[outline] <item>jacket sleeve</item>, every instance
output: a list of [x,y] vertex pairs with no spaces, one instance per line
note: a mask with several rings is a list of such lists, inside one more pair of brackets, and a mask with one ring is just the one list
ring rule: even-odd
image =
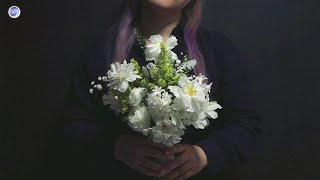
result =
[[65,112],[65,141],[68,153],[67,157],[70,164],[68,166],[68,171],[71,176],[104,176],[108,167],[116,167],[118,162],[114,159],[114,155],[113,151],[115,142],[120,134],[120,125],[116,121],[114,114],[106,107],[102,104],[102,96],[103,92],[97,92],[93,94],[90,94],[91,82],[96,81],[98,77],[104,75],[107,71],[101,45],[91,47],[82,54],[81,59],[76,65],[74,71],[72,80],[67,100],[67,106]]
[[212,40],[215,45],[214,55],[221,72],[219,79],[221,81],[219,89],[219,104],[221,104],[223,108],[219,114],[219,119],[224,122],[223,128],[217,128],[213,127],[208,137],[195,144],[199,146],[204,150],[208,160],[208,165],[207,169],[212,173],[216,173],[222,170],[236,166],[243,162],[246,162],[258,146],[261,132],[260,121],[252,95],[250,84],[245,68],[245,63],[229,39],[222,35],[215,32],[214,38]]

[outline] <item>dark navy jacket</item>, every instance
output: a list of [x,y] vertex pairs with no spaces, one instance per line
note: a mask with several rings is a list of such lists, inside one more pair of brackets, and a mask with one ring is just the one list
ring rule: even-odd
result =
[[[198,34],[198,44],[205,60],[208,79],[212,83],[211,98],[223,106],[223,109],[218,111],[220,118],[210,121],[210,126],[203,130],[197,130],[190,127],[186,132],[181,143],[195,144],[201,147],[204,151],[208,159],[208,165],[198,177],[210,177],[224,169],[233,167],[247,161],[256,148],[258,144],[261,133],[260,122],[252,96],[249,80],[247,76],[245,63],[230,40],[220,33],[200,27]],[[102,105],[101,94],[90,95],[89,91],[91,81],[97,80],[97,77],[105,75],[108,69],[108,65],[111,61],[115,38],[111,30],[108,35],[100,40],[84,54],[75,71],[69,98],[69,103],[66,116],[68,120],[65,130],[70,154],[67,159],[70,175],[85,177],[105,177],[124,176],[147,178],[138,174],[113,158],[113,146],[115,141],[120,134],[128,134],[135,133],[131,130],[105,106]],[[180,55],[181,52],[187,54],[183,36],[183,32],[184,22],[181,20],[177,27],[173,30],[172,34],[176,36],[179,44],[173,51]],[[129,54],[128,59],[135,58],[138,62],[143,63],[144,56],[139,44],[136,40]]]

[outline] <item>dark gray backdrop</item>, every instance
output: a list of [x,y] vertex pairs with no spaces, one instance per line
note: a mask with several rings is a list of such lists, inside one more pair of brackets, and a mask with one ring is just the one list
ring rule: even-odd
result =
[[[319,179],[318,169],[320,146],[320,130],[318,102],[319,83],[318,62],[320,13],[317,12],[319,2],[308,0],[210,0],[206,2],[203,25],[225,33],[231,38],[245,56],[249,65],[249,69],[254,85],[254,91],[263,121],[264,134],[262,142],[262,148],[248,165],[230,172],[224,179],[248,179],[252,180],[287,179]],[[79,60],[80,53],[87,46],[102,35],[106,28],[120,16],[119,0],[94,0],[88,1],[80,0],[56,1],[2,1],[0,5],[1,14],[0,19],[1,44],[0,48],[1,72],[1,125],[1,147],[1,175],[22,176],[59,172],[59,166],[64,160],[60,158],[63,148],[58,147],[63,123],[60,118],[64,105],[64,100],[70,81],[72,69]],[[20,5],[23,11],[21,18],[14,20],[7,17],[7,7],[14,4]]]

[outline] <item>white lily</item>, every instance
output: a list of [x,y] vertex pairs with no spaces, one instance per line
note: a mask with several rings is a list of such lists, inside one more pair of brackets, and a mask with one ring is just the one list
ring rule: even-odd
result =
[[216,111],[217,109],[221,109],[222,108],[216,101],[210,102],[209,98],[206,98],[205,103],[204,101],[201,105],[201,109],[197,112],[186,112],[182,110],[182,114],[181,116],[183,124],[187,126],[192,125],[197,129],[203,129],[209,125],[209,121],[208,118],[210,118],[214,119],[218,118],[218,114]]
[[178,83],[179,86],[169,86],[168,88],[175,96],[173,107],[175,110],[179,110],[184,109],[189,112],[195,112],[200,110],[201,109],[201,105],[205,102],[206,95],[201,85],[201,84],[194,80],[190,81],[186,75],[184,75],[179,78]]
[[215,111],[218,109],[222,109],[222,105],[221,107],[216,101],[210,102],[208,98],[204,104],[203,109],[203,110],[207,117],[214,119],[218,118],[218,113]]
[[[146,45],[145,53],[147,62],[148,61],[157,61],[157,59],[161,52],[161,43],[164,43],[161,35],[151,35],[149,39],[151,42],[151,44]],[[178,45],[177,40],[177,39],[175,36],[171,35],[167,40],[165,43],[167,49],[172,62],[173,62],[178,59],[178,58],[177,54],[172,51],[171,51],[174,47]]]

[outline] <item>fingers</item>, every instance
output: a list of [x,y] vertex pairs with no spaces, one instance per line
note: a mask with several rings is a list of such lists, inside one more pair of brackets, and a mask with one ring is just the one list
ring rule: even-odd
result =
[[175,169],[163,178],[163,180],[172,180],[178,178],[178,177],[181,178],[185,176],[187,172],[191,171],[192,167],[189,162],[187,162],[183,164],[182,165]]
[[163,150],[167,150],[169,148],[165,146],[166,145],[150,142],[152,141],[147,141],[145,144],[145,145],[156,148],[159,148]]
[[149,169],[159,172],[162,167],[162,166],[161,164],[148,159],[146,159],[142,162],[141,166],[142,166]]
[[168,173],[172,171],[183,164],[187,162],[188,159],[186,158],[182,155],[181,155],[177,157],[173,160],[174,161],[169,162],[166,166],[161,169],[161,171],[168,172]]
[[156,162],[146,157],[140,157],[142,158],[135,159],[135,160],[131,162],[129,162],[125,163],[131,167],[131,168],[136,170],[142,174],[146,175],[147,176],[153,176],[160,177],[160,175],[163,176],[163,172],[162,174],[160,170],[162,168],[162,164]]
[[169,148],[165,153],[168,157],[169,156],[179,153],[180,153],[184,151],[186,147],[182,144],[178,144],[176,145],[175,145]]
[[185,180],[189,178],[194,175],[193,169],[192,169],[188,171],[176,178],[176,180]]
[[163,160],[171,160],[169,156],[166,156],[164,152],[163,151],[156,148],[153,148],[148,146],[144,146],[143,148],[144,156],[151,157]]
[[149,176],[158,177],[160,173],[157,171],[155,171],[151,169],[149,169],[140,165],[141,166],[135,166],[134,169],[135,169],[142,174],[147,175],[145,176]]

